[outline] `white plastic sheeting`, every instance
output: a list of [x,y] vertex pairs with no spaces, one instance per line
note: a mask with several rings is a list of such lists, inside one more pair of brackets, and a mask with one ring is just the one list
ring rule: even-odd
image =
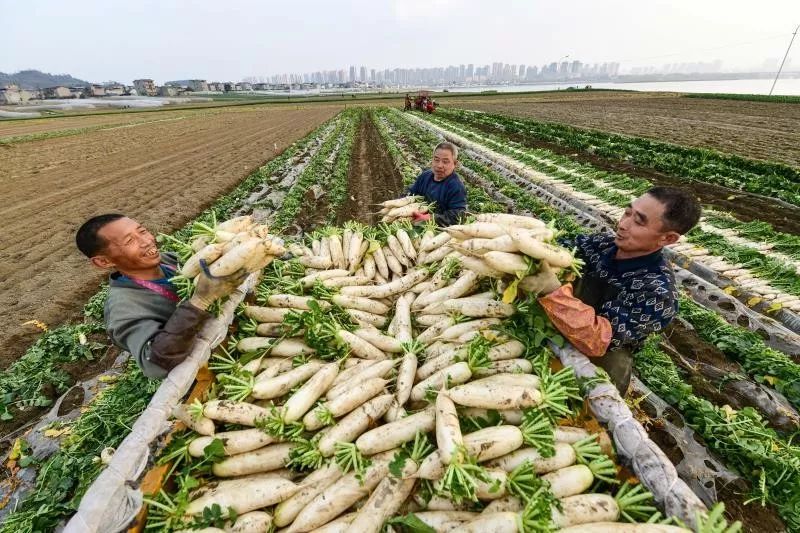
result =
[[[674,516],[694,528],[698,511],[704,513],[707,509],[701,500],[684,481],[679,478],[676,468],[662,450],[650,439],[646,430],[636,419],[614,385],[606,382],[595,386],[584,395],[594,415],[601,423],[608,427],[612,435],[618,456],[625,465],[630,467],[640,481],[653,495],[655,500],[668,516]],[[573,347],[568,344],[563,348],[551,346],[563,365],[574,368],[577,378],[589,379],[596,376],[597,368],[589,359]]]

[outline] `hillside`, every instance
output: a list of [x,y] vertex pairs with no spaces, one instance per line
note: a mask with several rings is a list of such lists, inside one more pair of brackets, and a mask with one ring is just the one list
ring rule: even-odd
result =
[[0,86],[8,84],[16,84],[25,89],[32,89],[56,86],[58,85],[71,86],[85,86],[90,85],[90,82],[75,78],[68,74],[54,74],[46,73],[36,70],[25,70],[11,74],[0,72]]

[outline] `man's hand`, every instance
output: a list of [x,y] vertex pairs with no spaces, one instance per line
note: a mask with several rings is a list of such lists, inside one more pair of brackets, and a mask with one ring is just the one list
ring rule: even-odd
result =
[[217,299],[227,296],[239,287],[249,273],[242,269],[233,274],[221,277],[211,277],[208,273],[204,271],[200,273],[195,291],[189,301],[191,305],[203,310],[207,310],[213,303]]
[[538,295],[547,295],[561,287],[561,282],[553,271],[547,267],[545,262],[545,266],[537,274],[525,277],[520,282],[518,287],[523,290]]
[[595,309],[573,296],[573,289],[571,284],[566,284],[538,300],[545,312],[558,330],[580,351],[584,354],[591,357],[598,357],[604,355],[612,341],[612,327],[608,319],[595,313]]
[[423,222],[431,220],[431,214],[429,213],[414,212],[412,215],[412,222],[414,223]]

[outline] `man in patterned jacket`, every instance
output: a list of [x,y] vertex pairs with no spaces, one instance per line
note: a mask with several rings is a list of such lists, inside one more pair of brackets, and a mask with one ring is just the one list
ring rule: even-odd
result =
[[539,299],[554,324],[574,346],[588,356],[597,358],[594,362],[606,370],[622,394],[628,389],[632,368],[632,353],[649,334],[663,330],[678,312],[678,298],[674,275],[662,253],[663,247],[674,243],[699,222],[701,208],[695,197],[688,191],[672,187],[654,187],[628,205],[614,234],[583,235],[561,244],[576,248],[576,255],[586,263],[582,275],[573,288],[569,283]]

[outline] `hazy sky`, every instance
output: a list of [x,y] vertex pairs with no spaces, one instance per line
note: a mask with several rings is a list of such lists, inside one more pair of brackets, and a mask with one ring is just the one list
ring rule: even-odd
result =
[[[369,0],[343,1],[169,0],[99,0],[22,2],[18,0],[0,0],[0,34],[3,38],[0,71],[9,72],[32,68],[54,73],[67,73],[94,82],[113,80],[130,83],[134,78],[147,77],[160,82],[177,79],[239,80],[243,77],[344,68],[353,63],[371,68],[441,66],[464,63],[485,64],[496,61],[539,65],[567,56],[587,62],[620,61],[623,67],[721,59],[725,68],[759,66],[768,58],[781,58],[794,29],[800,22],[800,0],[576,0]],[[795,68],[800,67],[800,35],[791,54]]]

